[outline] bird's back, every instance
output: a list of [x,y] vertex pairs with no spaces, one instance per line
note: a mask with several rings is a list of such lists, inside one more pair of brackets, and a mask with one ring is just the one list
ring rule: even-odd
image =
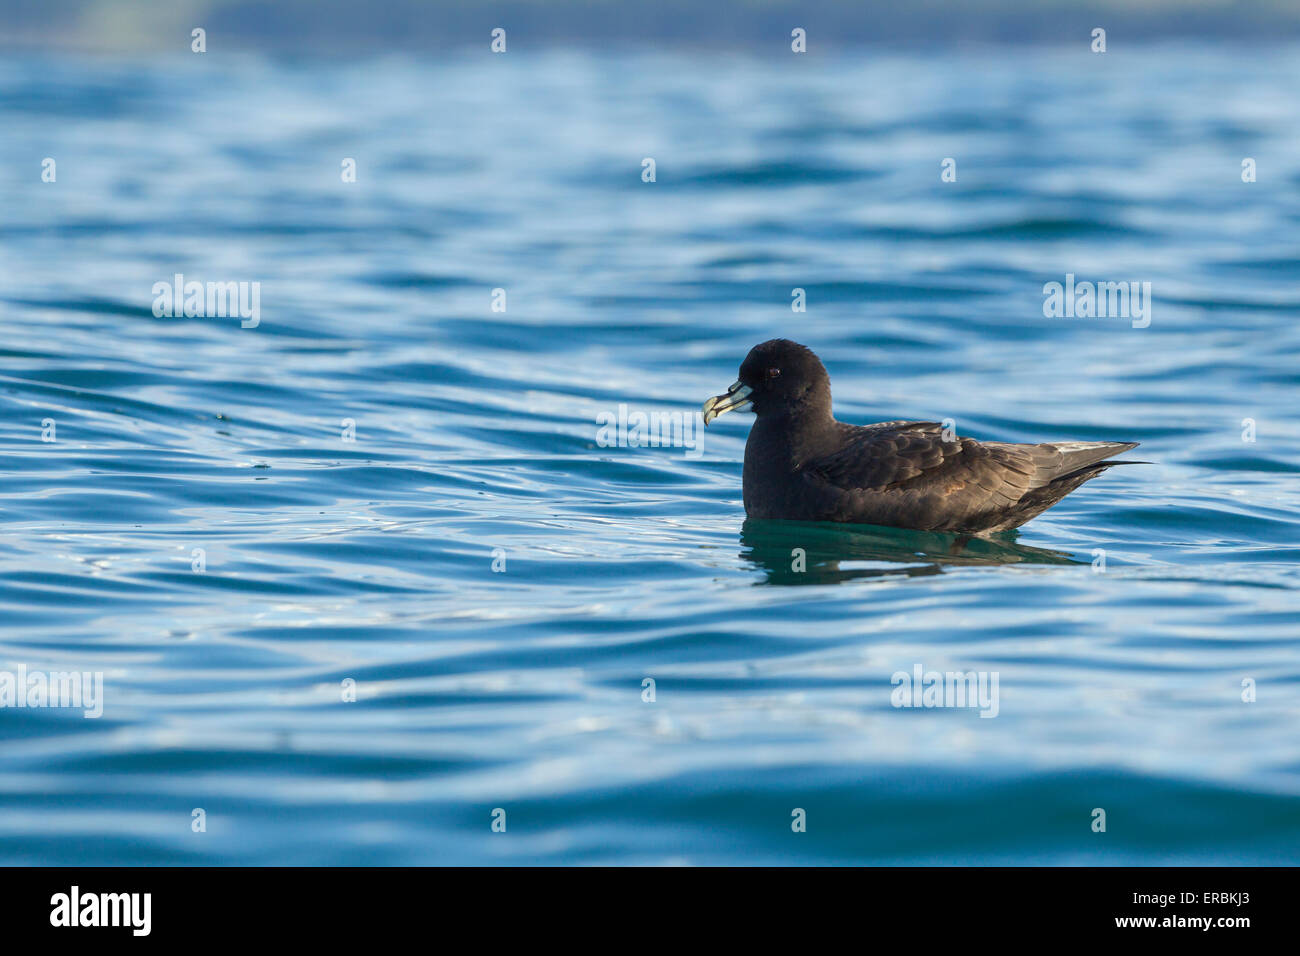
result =
[[1032,444],[981,442],[946,431],[940,423],[898,421],[859,426],[836,422],[808,448],[790,450],[755,428],[747,444],[744,473],[745,507],[750,517],[864,523],[937,531],[972,533],[1005,530],[1027,521],[1112,464],[1105,459],[1136,446],[1136,442],[1071,442]]

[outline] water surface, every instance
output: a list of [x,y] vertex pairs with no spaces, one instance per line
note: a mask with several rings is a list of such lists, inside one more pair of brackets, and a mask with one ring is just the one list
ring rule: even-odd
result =
[[[829,56],[467,53],[451,59],[279,63],[206,54],[153,62],[8,57],[0,67],[0,669],[103,672],[104,716],[94,721],[68,709],[0,709],[0,862],[121,864],[714,863],[1286,863],[1300,851],[1299,544],[1300,224],[1300,51],[1177,47],[1118,51],[1013,50],[905,56],[874,49]],[[1137,440],[1151,465],[1112,470],[1009,538],[969,541],[883,529],[745,522],[739,494],[746,417],[727,415],[693,448],[601,447],[597,419],[619,409],[689,413],[729,384],[750,345],[779,334],[805,341],[827,360],[842,420],[953,419],[961,433],[995,440]],[[1065,278],[1153,283],[1153,321],[1043,318],[1043,284]],[[259,281],[262,320],[154,317],[152,287],[177,273],[201,281]],[[892,707],[891,675],[915,668],[998,673],[999,712]],[[942,159],[957,160],[957,182],[940,182]],[[1257,160],[1258,182],[1241,182],[1244,157]],[[40,181],[43,158],[57,160],[57,182]],[[357,183],[341,182],[343,159],[357,160]]]

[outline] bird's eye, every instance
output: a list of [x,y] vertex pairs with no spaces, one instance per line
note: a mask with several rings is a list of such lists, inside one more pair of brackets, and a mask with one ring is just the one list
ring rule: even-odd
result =
[[768,368],[766,374],[769,379],[774,379],[780,376],[781,370],[778,368],[772,367],[774,368]]

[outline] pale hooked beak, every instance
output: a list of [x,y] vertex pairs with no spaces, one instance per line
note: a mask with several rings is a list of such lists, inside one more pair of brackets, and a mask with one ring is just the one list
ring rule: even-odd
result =
[[707,426],[712,420],[725,413],[741,408],[750,404],[750,396],[752,389],[737,380],[725,394],[711,397],[704,403],[702,408],[704,424]]

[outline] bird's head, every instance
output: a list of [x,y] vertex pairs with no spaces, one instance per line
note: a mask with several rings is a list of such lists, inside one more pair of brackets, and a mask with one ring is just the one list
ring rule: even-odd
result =
[[829,416],[831,404],[829,376],[818,357],[807,347],[786,339],[773,339],[752,348],[740,367],[739,378],[726,393],[708,399],[702,408],[705,425],[726,412],[750,406],[758,417],[777,414]]

